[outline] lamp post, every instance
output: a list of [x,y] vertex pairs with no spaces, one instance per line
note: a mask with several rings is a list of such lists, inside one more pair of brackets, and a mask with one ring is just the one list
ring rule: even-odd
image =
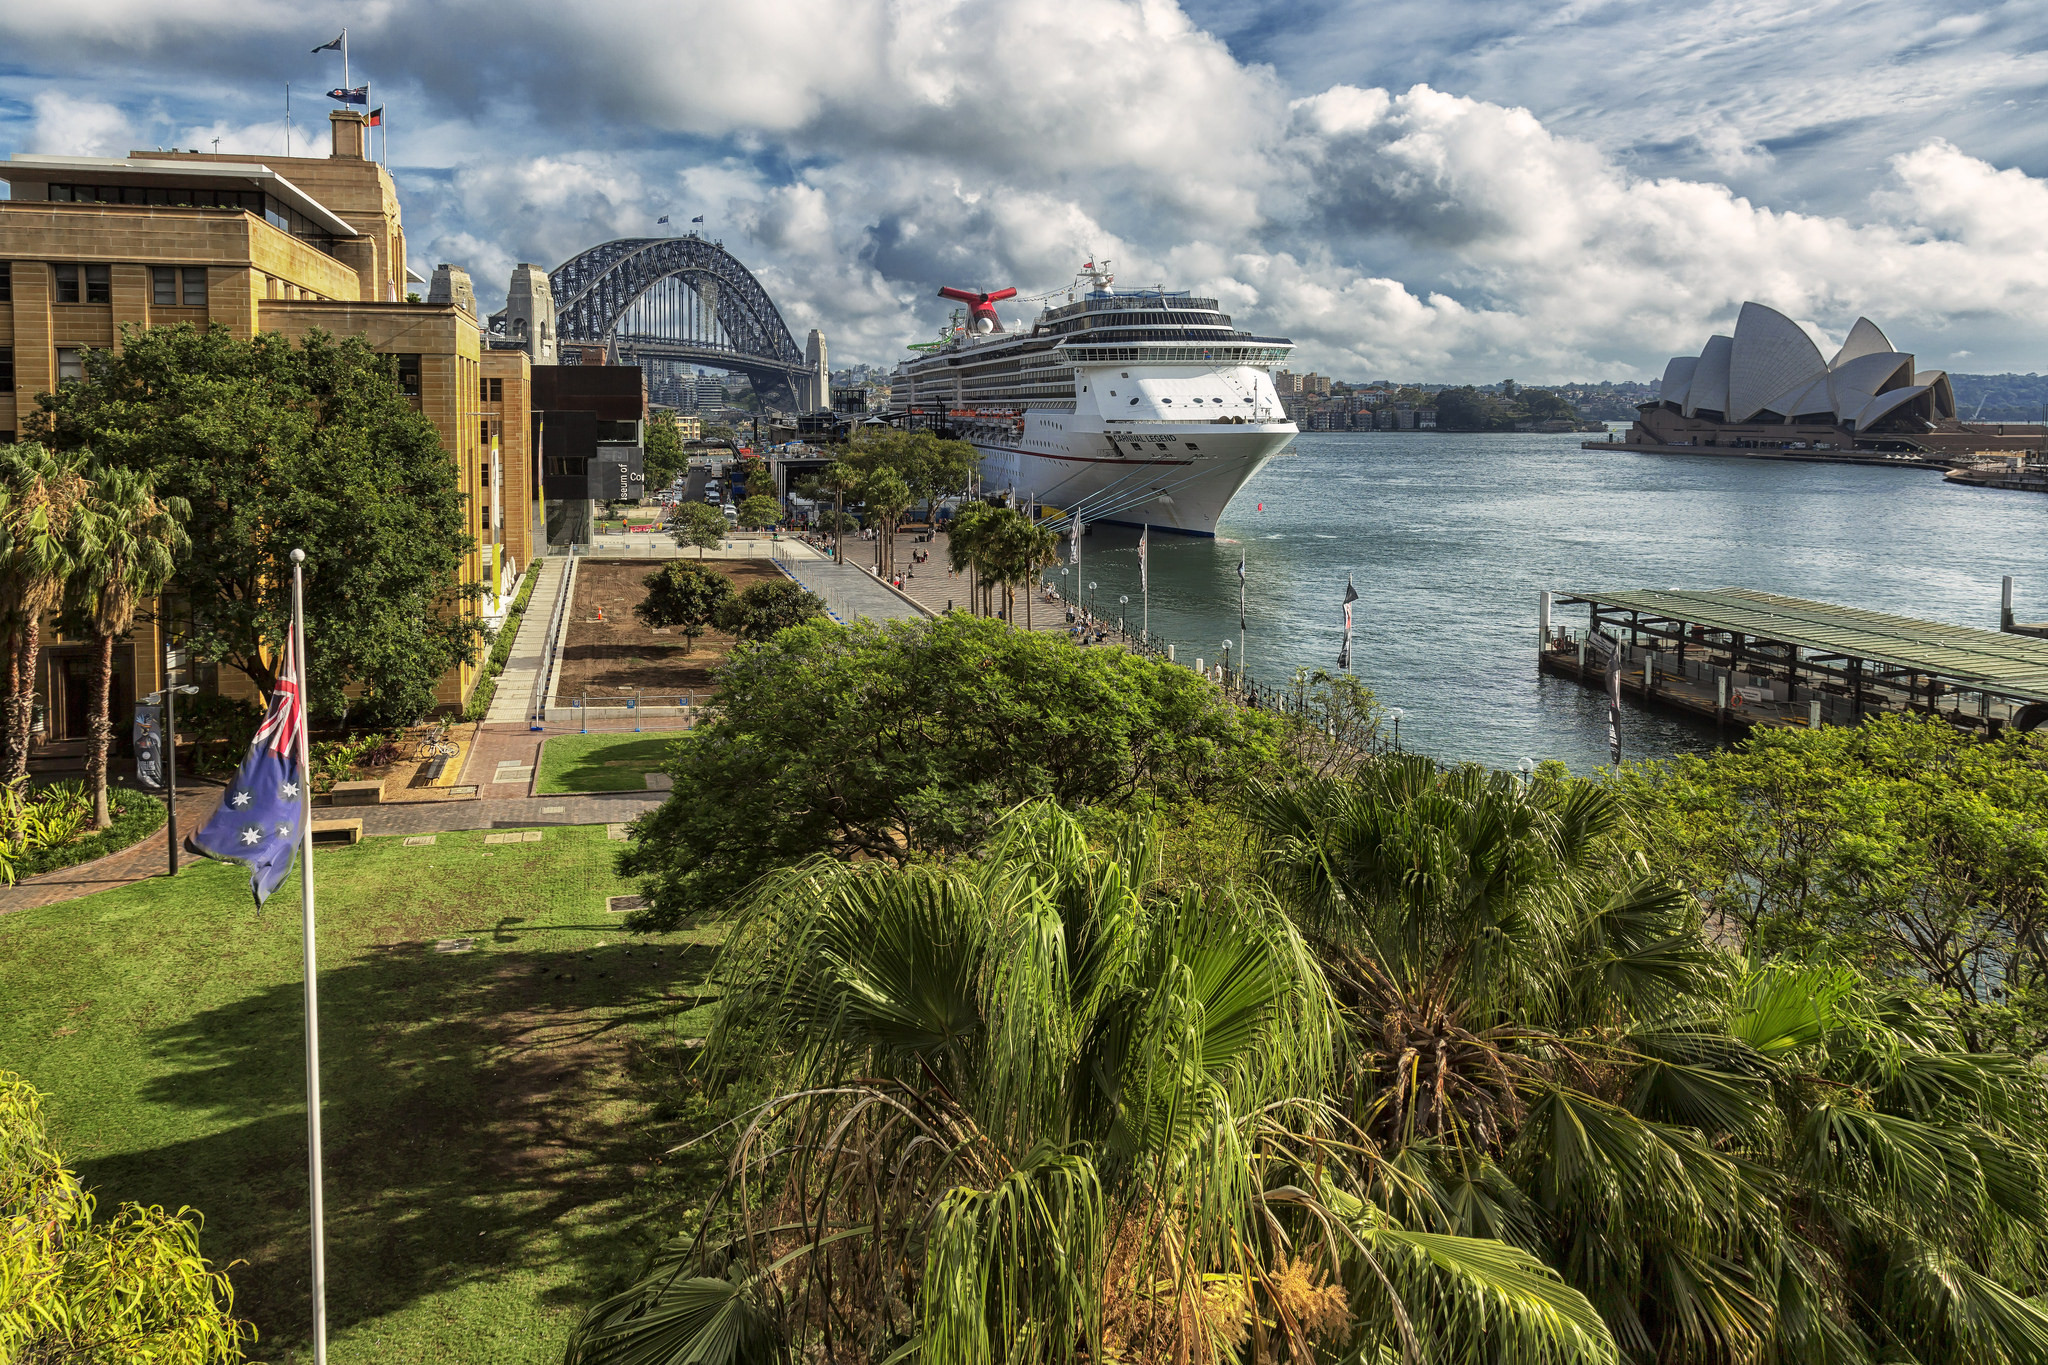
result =
[[1400,749],[1399,738],[1400,721],[1405,717],[1405,711],[1400,708],[1392,708],[1386,714],[1386,718],[1391,721],[1394,727],[1393,746],[1397,751]]
[[1525,756],[1517,763],[1516,768],[1525,791],[1530,783],[1536,764],[1531,758]]
[[1128,595],[1120,595],[1118,600],[1120,608],[1118,626],[1118,634],[1123,634],[1125,612],[1128,602]]
[[1221,668],[1224,682],[1227,686],[1229,680],[1232,642],[1228,637],[1221,644],[1222,655],[1221,660]]
[[1088,592],[1087,609],[1089,615],[1092,619],[1093,613],[1094,596],[1097,586],[1097,582],[1091,581],[1088,584]]

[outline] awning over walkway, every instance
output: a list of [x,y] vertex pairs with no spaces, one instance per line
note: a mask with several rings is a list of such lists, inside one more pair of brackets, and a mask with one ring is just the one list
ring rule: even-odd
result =
[[1982,691],[2001,697],[2048,702],[2048,640],[1996,631],[1938,623],[1739,588],[1705,590],[1580,591],[1558,598],[1558,604],[1593,604],[1603,613],[1632,612],[1645,622],[1679,623],[1795,646],[1811,656],[1857,659],[1936,678],[1953,688]]

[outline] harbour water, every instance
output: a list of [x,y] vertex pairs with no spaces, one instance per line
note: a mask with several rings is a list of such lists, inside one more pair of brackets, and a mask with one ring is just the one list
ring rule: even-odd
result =
[[[1234,501],[1214,540],[1155,534],[1151,539],[1151,626],[1187,662],[1216,660],[1226,636],[1236,645],[1238,554],[1247,564],[1245,658],[1255,680],[1280,683],[1298,667],[1336,669],[1346,573],[1358,586],[1352,671],[1403,715],[1401,741],[1441,757],[1507,767],[1526,756],[1586,771],[1606,760],[1604,699],[1569,681],[1538,676],[1535,645],[1538,591],[1628,587],[1748,587],[1995,630],[2002,574],[2013,574],[2022,619],[2048,619],[2048,495],[1958,488],[1927,471],[1581,450],[1577,434],[1303,433],[1292,456],[1272,461]],[[1081,594],[1093,580],[1096,614],[1115,619],[1120,595],[1135,626],[1140,604],[1135,530],[1102,525],[1084,537]],[[1662,756],[1717,743],[1712,728],[1625,703],[1626,756]],[[1559,624],[1583,624],[1583,610],[1559,609]]]

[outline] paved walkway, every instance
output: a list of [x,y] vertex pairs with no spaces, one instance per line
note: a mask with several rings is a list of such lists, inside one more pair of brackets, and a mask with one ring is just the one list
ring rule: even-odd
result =
[[569,562],[566,557],[550,556],[541,561],[538,578],[521,621],[486,717],[487,722],[512,722],[532,714],[532,690],[540,671],[550,615]]
[[[60,903],[168,872],[167,828],[123,850],[94,861],[28,878],[11,887],[0,888],[0,913]],[[176,807],[180,840],[197,831],[212,814],[225,787],[196,781],[188,786],[186,777],[181,776]],[[181,862],[190,861],[194,855],[181,852]]]

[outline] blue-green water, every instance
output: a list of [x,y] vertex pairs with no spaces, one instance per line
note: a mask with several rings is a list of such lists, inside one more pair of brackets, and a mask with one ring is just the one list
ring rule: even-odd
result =
[[[1388,705],[1403,708],[1402,742],[1445,758],[1508,766],[1523,757],[1563,760],[1580,772],[1606,760],[1604,700],[1574,683],[1539,676],[1535,662],[1538,590],[1743,586],[1995,630],[2001,574],[2014,574],[2021,617],[2048,620],[2048,495],[1957,488],[1930,471],[1580,450],[1578,435],[1303,434],[1295,456],[1274,461],[1235,499],[1214,541],[1159,534],[1151,537],[1151,627],[1186,659],[1215,660],[1226,634],[1235,641],[1238,553],[1246,557],[1249,672],[1260,681],[1282,681],[1296,666],[1334,668],[1341,635],[1341,601],[1347,572],[1358,584],[1353,669]],[[1103,526],[1084,538],[1082,586],[1094,580],[1096,612],[1114,618],[1121,594],[1135,623],[1140,604],[1134,530]],[[1711,746],[1713,731],[1659,711],[1629,710],[1624,742],[1631,757]],[[1558,610],[1558,623],[1582,626],[1584,608]]]

